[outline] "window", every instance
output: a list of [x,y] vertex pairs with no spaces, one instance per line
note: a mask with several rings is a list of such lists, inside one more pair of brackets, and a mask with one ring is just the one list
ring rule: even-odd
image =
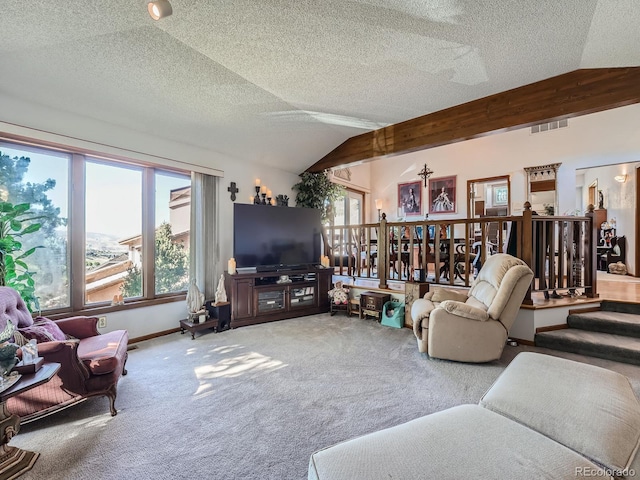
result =
[[85,301],[88,304],[110,301],[122,293],[124,298],[142,297],[142,172],[140,168],[131,168],[92,160],[86,162],[85,171]]
[[[86,307],[106,306],[121,299],[150,300],[158,296],[185,292],[188,286],[189,254],[190,200],[191,185],[190,172],[174,172],[129,162],[90,157],[82,154],[29,146],[8,142],[0,142],[0,200],[14,204],[30,203],[32,211],[41,219],[42,226],[39,231],[25,235],[21,253],[36,246],[36,252],[24,259],[30,271],[34,271],[35,293],[42,309],[53,313],[82,310]],[[71,284],[72,270],[81,281]]]
[[347,225],[357,225],[363,223],[362,208],[364,200],[364,193],[348,189],[343,197],[335,201],[333,206],[335,215],[334,218],[334,225],[338,226]]
[[184,290],[188,288],[190,226],[191,186],[190,177],[166,172],[156,172],[155,179],[155,294],[162,294]]
[[42,309],[62,308],[70,306],[68,242],[68,233],[67,229],[70,155],[53,151],[4,143],[0,143],[0,189],[2,201],[14,204],[29,203],[34,216],[39,217],[37,222],[41,224],[40,230],[20,238],[23,253],[32,248],[37,247],[34,253],[23,260],[34,273],[35,293]]

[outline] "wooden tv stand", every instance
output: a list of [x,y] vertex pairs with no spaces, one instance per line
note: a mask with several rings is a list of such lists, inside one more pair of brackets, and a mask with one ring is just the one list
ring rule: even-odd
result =
[[[231,328],[296,317],[327,312],[330,307],[328,293],[331,284],[333,269],[329,268],[310,268],[298,270],[285,270],[270,272],[242,273],[229,274],[225,271],[225,287],[230,296],[231,308]],[[282,275],[287,275],[291,281],[286,283],[277,283]]]

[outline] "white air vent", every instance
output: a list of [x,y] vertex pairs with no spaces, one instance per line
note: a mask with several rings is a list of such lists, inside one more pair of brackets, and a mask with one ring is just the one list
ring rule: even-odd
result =
[[564,120],[555,121],[547,123],[538,124],[531,127],[531,134],[539,133],[541,132],[553,130],[560,128],[568,127],[568,119],[562,119]]

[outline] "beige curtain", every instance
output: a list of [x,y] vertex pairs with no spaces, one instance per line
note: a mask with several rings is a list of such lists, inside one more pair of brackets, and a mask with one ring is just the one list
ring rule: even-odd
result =
[[190,281],[195,279],[198,287],[204,294],[206,300],[214,300],[218,281],[223,269],[220,263],[219,220],[219,177],[193,172],[191,185],[190,256]]

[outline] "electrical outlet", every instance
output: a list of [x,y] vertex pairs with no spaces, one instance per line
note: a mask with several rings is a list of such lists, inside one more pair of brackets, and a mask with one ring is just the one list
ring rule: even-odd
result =
[[98,318],[98,328],[106,328],[107,324],[107,318],[106,316],[102,316]]

